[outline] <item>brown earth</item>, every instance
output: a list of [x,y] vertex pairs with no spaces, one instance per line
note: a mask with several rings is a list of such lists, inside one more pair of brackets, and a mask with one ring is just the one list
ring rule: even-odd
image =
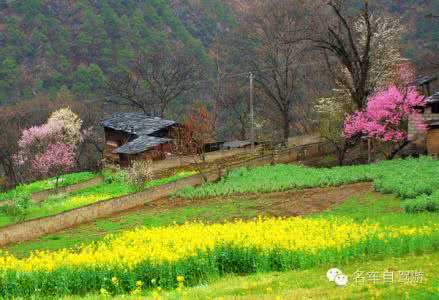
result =
[[[229,196],[225,198],[233,198],[235,202],[244,199],[247,201],[253,201],[256,205],[256,209],[269,215],[276,216],[292,216],[305,215],[323,211],[328,209],[335,205],[343,202],[354,196],[360,196],[373,191],[372,183],[368,182],[359,183],[335,187],[319,188],[262,194],[250,194],[235,196]],[[149,203],[147,209],[162,210],[166,210],[179,207],[201,205],[205,205],[213,203],[220,203],[229,200],[222,197],[214,197],[214,198],[195,200],[165,198]]]

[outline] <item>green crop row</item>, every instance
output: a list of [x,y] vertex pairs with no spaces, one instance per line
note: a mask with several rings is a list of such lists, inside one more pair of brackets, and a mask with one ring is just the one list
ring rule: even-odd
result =
[[333,186],[368,181],[372,181],[376,191],[395,194],[404,199],[412,199],[421,195],[430,195],[439,189],[439,161],[429,157],[422,157],[418,159],[412,159],[384,161],[375,164],[326,168],[310,168],[302,166],[281,164],[272,166],[267,166],[250,169],[243,168],[232,171],[218,182],[208,184],[198,187],[188,187],[177,192],[175,196],[193,199],[247,193],[266,193],[298,189]]
[[[0,194],[0,201],[8,200],[12,200],[17,197],[28,196],[33,193],[51,189],[55,188],[56,178],[49,178],[49,179],[41,180],[26,184],[22,184],[9,191]],[[66,174],[60,177],[58,185],[59,187],[66,186],[89,180],[97,176],[96,173],[88,172],[80,172],[76,173]]]

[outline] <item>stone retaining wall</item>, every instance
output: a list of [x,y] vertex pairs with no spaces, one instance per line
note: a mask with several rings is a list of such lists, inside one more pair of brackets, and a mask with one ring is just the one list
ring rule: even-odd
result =
[[[115,213],[120,212],[144,205],[144,204],[164,197],[184,187],[198,185],[204,182],[201,175],[196,175],[175,182],[157,187],[141,192],[92,204],[51,216],[32,220],[0,228],[0,246],[29,240],[85,223],[90,222],[99,218],[111,216]],[[219,179],[219,173],[206,174],[209,181],[213,181]]]
[[49,196],[54,195],[58,193],[69,193],[97,185],[102,183],[104,179],[102,176],[98,176],[89,180],[70,185],[59,187],[57,190],[53,189],[32,193],[31,197],[32,201],[37,203],[46,200]]
[[[199,174],[178,181],[153,188],[137,193],[99,202],[78,208],[55,215],[8,226],[0,228],[0,246],[29,240],[53,233],[101,218],[110,216],[116,213],[142,206],[147,203],[166,197],[184,187],[200,185],[204,182],[203,176]],[[319,156],[331,153],[332,150],[327,143],[313,143],[315,144],[304,145],[271,153],[242,161],[232,163],[219,170],[214,170],[204,175],[209,182],[216,181],[228,170],[240,167],[255,167],[269,164],[280,163],[286,163],[312,157]]]

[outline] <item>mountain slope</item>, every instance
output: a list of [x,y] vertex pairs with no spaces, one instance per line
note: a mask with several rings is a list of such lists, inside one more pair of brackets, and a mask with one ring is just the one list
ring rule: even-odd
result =
[[0,102],[13,101],[42,93],[55,94],[64,84],[77,95],[85,97],[93,95],[102,85],[106,76],[119,69],[128,67],[133,58],[142,51],[146,51],[154,44],[182,43],[190,51],[199,57],[206,56],[206,50],[217,30],[231,25],[234,21],[228,8],[219,0],[206,0],[202,1],[184,0],[175,1],[163,0],[79,0],[75,1],[41,0],[25,0],[0,4]]

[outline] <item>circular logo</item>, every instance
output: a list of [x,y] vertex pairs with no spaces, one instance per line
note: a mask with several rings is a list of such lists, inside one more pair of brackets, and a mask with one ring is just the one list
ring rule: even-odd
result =
[[340,274],[336,276],[334,281],[336,285],[342,287],[346,286],[348,282],[348,276],[343,274]]
[[331,282],[335,282],[334,281],[337,275],[343,274],[342,273],[342,271],[337,268],[332,268],[328,270],[326,275],[328,280]]

